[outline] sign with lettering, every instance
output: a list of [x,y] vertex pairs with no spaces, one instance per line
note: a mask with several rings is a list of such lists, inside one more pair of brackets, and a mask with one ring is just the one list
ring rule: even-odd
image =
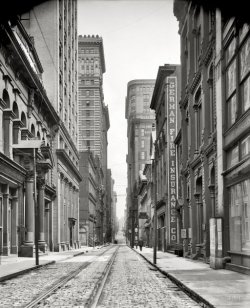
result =
[[176,244],[177,240],[177,228],[176,205],[176,150],[174,141],[176,137],[177,125],[176,117],[177,107],[177,77],[167,77],[168,88],[167,97],[167,110],[168,132],[169,157],[168,178],[169,176],[168,187],[168,198],[169,198],[168,202],[170,209],[169,214],[170,212],[170,245]]

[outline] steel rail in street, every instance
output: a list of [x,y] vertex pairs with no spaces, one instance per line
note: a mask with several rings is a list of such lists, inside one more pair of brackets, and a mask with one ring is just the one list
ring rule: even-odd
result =
[[119,248],[119,246],[118,246],[113,255],[109,261],[104,271],[104,275],[101,281],[98,285],[97,290],[96,290],[94,295],[90,303],[88,303],[87,308],[95,308],[97,307],[103,290],[106,283],[106,281],[109,275],[113,264],[117,255]]
[[96,256],[95,256],[90,260],[85,262],[75,270],[68,274],[67,277],[63,277],[53,284],[53,286],[51,287],[46,291],[40,294],[30,302],[26,305],[25,304],[24,308],[32,308],[36,306],[36,305],[40,303],[51,295],[58,289],[64,285],[70,280],[72,279],[84,269],[90,265],[91,263],[104,254],[112,248],[112,246],[109,246],[108,248],[101,253]]

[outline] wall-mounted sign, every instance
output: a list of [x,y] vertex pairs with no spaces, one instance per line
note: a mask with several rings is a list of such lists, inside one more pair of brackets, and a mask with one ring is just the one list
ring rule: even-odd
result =
[[167,77],[168,90],[167,95],[167,110],[168,132],[168,138],[169,152],[168,150],[169,158],[169,164],[168,171],[169,180],[168,194],[169,198],[168,203],[170,207],[170,245],[177,243],[177,228],[176,205],[176,150],[174,141],[176,137],[177,126],[176,115],[177,110],[176,106],[177,102],[177,77]]

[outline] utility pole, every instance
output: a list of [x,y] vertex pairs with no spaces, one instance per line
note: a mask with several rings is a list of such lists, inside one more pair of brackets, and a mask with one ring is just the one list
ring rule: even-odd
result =
[[35,253],[36,265],[39,265],[39,259],[38,242],[39,222],[38,210],[37,195],[36,184],[37,186],[36,173],[36,148],[34,148],[33,151],[33,160],[34,182],[34,203],[35,221]]
[[153,162],[153,171],[154,179],[153,183],[154,197],[154,241],[153,258],[153,263],[156,264],[157,254],[157,212],[156,208],[157,202],[157,180],[156,159],[156,154],[154,153],[155,156]]

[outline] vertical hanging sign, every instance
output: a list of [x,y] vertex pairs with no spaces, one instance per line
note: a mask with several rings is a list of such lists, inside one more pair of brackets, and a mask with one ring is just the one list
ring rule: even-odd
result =
[[168,183],[169,187],[168,192],[169,217],[170,223],[170,245],[176,244],[177,240],[177,229],[176,206],[176,150],[174,140],[175,140],[177,127],[176,122],[176,114],[177,110],[176,106],[177,102],[177,77],[167,77],[168,88],[167,99],[167,110],[168,132],[169,156],[169,169],[168,167],[169,175],[169,179]]

